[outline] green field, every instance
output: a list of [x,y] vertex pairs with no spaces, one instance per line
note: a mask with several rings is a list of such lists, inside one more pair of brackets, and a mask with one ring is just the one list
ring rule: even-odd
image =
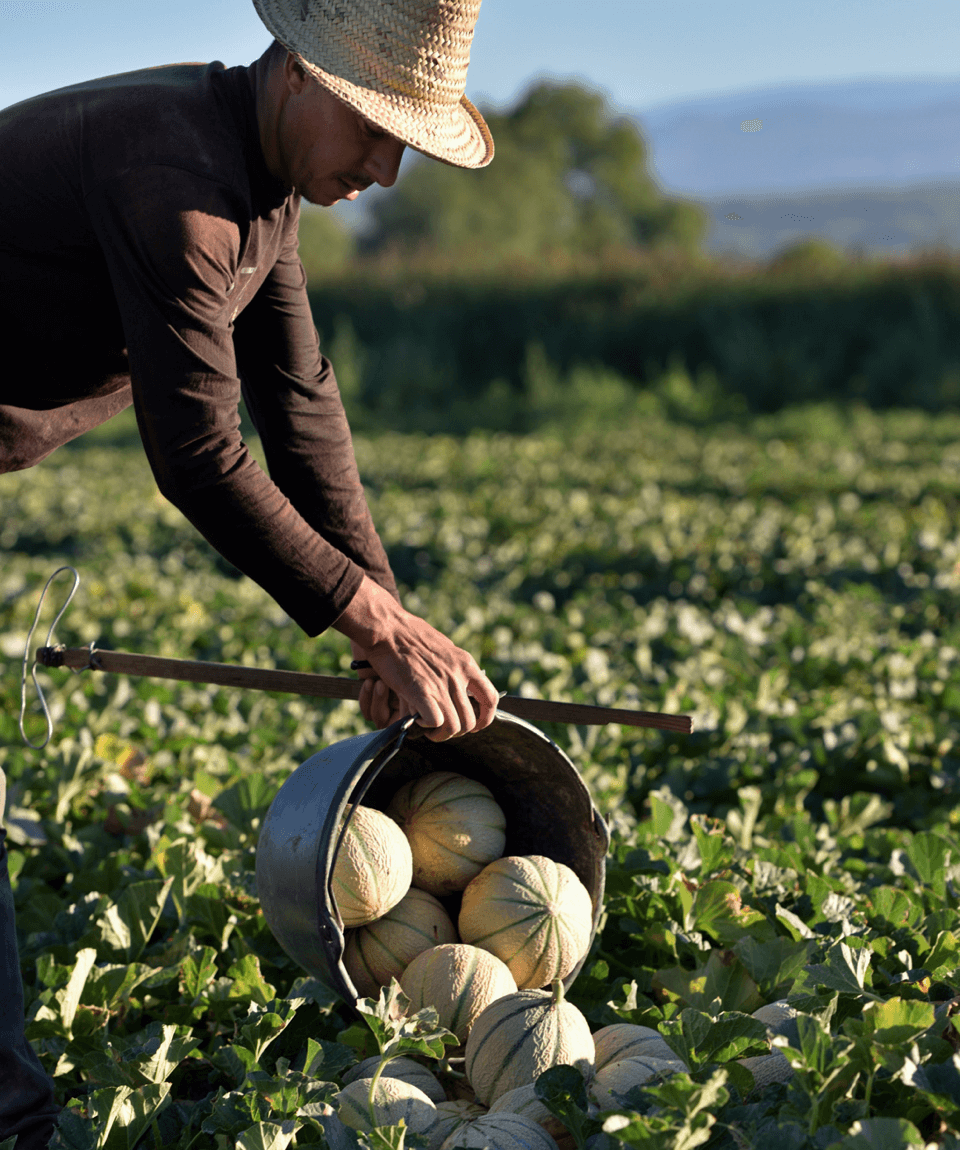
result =
[[[960,1146],[960,1035],[950,1018],[960,991],[960,836],[958,820],[960,416],[815,407],[701,427],[670,420],[650,405],[589,431],[455,438],[381,434],[357,440],[358,463],[407,604],[472,652],[501,691],[692,714],[696,733],[687,737],[621,728],[542,727],[576,762],[613,829],[606,914],[591,955],[570,996],[596,1028],[617,1019],[659,1028],[692,1071],[635,1095],[618,1120],[583,1111],[553,1082],[553,1105],[575,1109],[595,1147],[843,1147]],[[2,477],[0,636],[5,656],[0,763],[6,771],[31,1038],[70,1102],[65,1145],[123,1147],[261,1147],[322,1143],[318,1116],[363,1048],[376,1050],[375,1028],[363,1039],[354,1014],[284,957],[259,915],[252,875],[258,826],[279,784],[316,749],[365,730],[357,706],[95,674],[42,673],[57,728],[48,751],[24,749],[17,729],[20,657],[42,584],[60,563],[78,566],[84,581],[55,638],[139,652],[346,674],[350,653],[338,634],[307,640],[265,594],[218,558],[156,490],[130,425],[121,421],[26,472]],[[801,1011],[792,1080],[757,1093],[736,1059],[766,1050],[764,1034],[748,1017],[760,1004],[790,997]],[[42,737],[43,716],[31,709],[27,732]],[[397,1145],[387,1133],[368,1144]]]

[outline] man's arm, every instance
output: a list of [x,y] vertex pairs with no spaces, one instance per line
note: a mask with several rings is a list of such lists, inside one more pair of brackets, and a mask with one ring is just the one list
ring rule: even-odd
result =
[[306,290],[305,276],[297,252],[297,233],[291,230],[285,250],[255,297],[236,320],[234,338],[245,403],[261,437],[271,478],[312,528],[397,599],[396,585],[387,557],[373,523],[357,469],[351,436],[331,363],[322,356]]
[[[234,349],[235,287],[239,279],[240,227],[222,189],[207,180],[174,169],[156,168],[134,171],[88,193],[87,206],[111,275],[127,341],[135,408],[143,442],[160,489],[228,561],[259,583],[310,636],[336,624],[366,655],[387,688],[440,740],[490,723],[498,696],[472,659],[424,621],[406,613],[389,592],[365,575],[364,568],[322,536],[251,456],[239,433],[240,384]],[[467,696],[477,699],[479,714],[475,714]]]

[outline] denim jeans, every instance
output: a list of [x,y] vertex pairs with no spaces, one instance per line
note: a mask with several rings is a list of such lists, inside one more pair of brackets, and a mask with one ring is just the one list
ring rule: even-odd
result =
[[0,826],[0,1142],[14,1135],[19,1135],[15,1150],[43,1150],[52,1136],[60,1109],[55,1101],[53,1084],[24,1035],[24,1000],[20,973],[12,890],[10,885],[6,846],[6,831]]

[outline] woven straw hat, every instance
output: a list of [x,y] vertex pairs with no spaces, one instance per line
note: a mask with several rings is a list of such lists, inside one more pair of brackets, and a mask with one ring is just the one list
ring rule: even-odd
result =
[[258,13],[272,35],[299,59],[304,68],[324,87],[383,130],[418,151],[454,166],[478,168],[489,164],[494,152],[492,136],[480,113],[464,95],[470,47],[481,0],[253,0]]

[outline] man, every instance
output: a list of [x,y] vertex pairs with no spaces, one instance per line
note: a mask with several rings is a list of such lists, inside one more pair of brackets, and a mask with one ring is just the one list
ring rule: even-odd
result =
[[[415,714],[430,738],[444,739],[487,726],[495,713],[497,694],[470,655],[400,605],[388,561],[370,519],[331,365],[320,354],[296,250],[300,196],[322,205],[355,198],[370,184],[393,185],[406,145],[450,164],[477,168],[491,161],[494,147],[485,123],[463,94],[478,0],[254,0],[275,42],[250,68],[179,65],[116,76],[54,91],[0,112],[0,325],[8,360],[0,385],[0,472],[33,466],[60,446],[133,403],[145,449],[160,489],[231,563],[261,584],[310,636],[332,627],[348,637],[363,680],[361,708],[380,727],[402,714]],[[18,1150],[46,1145],[57,1113],[49,1082],[25,1041],[12,907],[0,836],[0,1139],[19,1133]],[[270,475],[261,471],[240,438],[238,406],[242,394],[264,444]]]

